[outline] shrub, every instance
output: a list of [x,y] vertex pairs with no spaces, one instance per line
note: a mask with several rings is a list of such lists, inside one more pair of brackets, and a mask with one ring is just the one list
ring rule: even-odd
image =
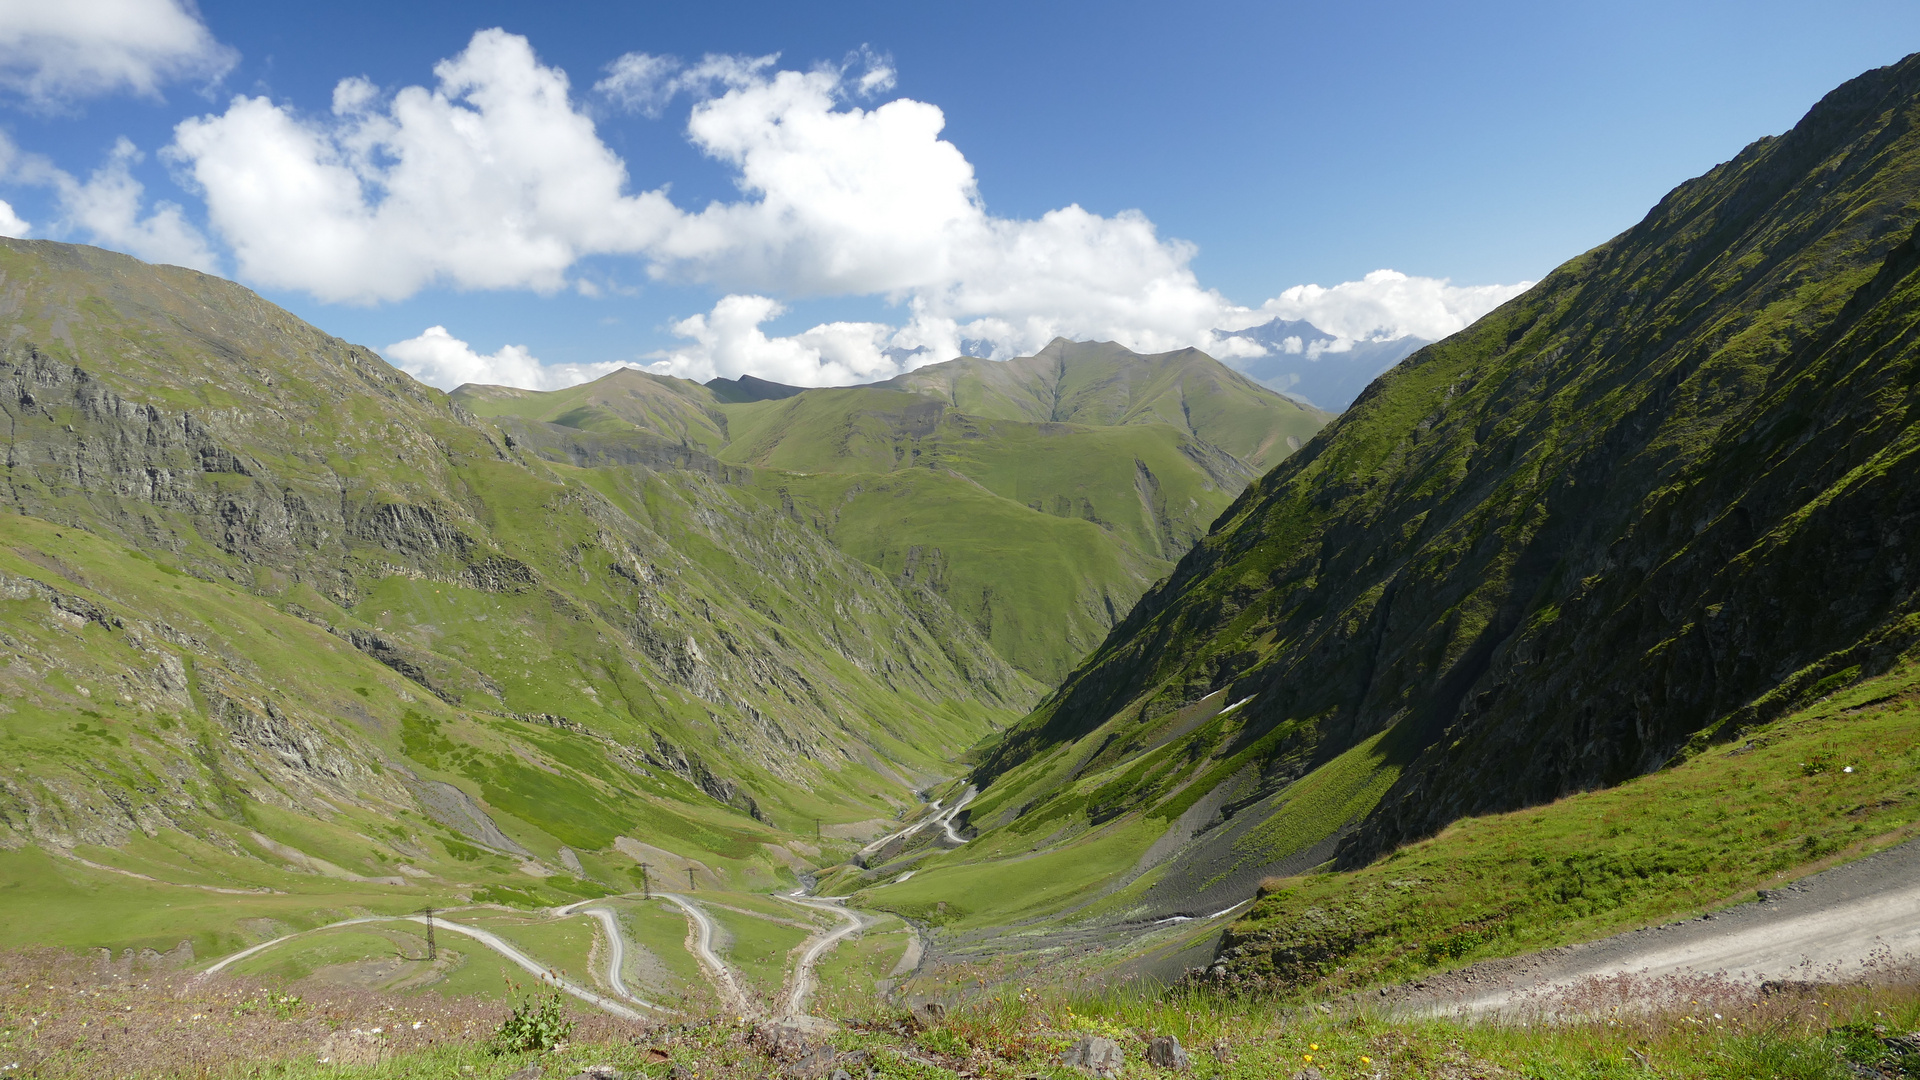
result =
[[490,1041],[491,1049],[499,1056],[551,1050],[566,1040],[573,1028],[573,1020],[566,1014],[559,992],[543,996],[530,997],[517,1006],[494,1032]]

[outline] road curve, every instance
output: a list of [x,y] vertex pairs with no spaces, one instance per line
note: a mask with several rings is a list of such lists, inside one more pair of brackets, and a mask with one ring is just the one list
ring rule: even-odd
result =
[[604,907],[586,907],[585,903],[598,903],[590,901],[557,909],[558,915],[584,914],[594,918],[601,923],[609,941],[610,955],[607,977],[608,985],[621,997],[651,1009],[658,1008],[633,993],[626,985],[623,978],[625,939],[616,915],[612,910]]
[[[470,937],[503,956],[534,976],[540,981],[624,1019],[642,1019],[641,1014],[623,1004],[580,986],[556,974],[499,936],[480,928],[452,922],[441,917],[432,921],[434,928]],[[292,938],[345,926],[378,922],[409,921],[426,925],[429,919],[420,915],[359,917],[280,937],[227,956],[203,970],[203,974],[213,974],[232,964]],[[648,1010],[663,1011],[659,1007],[634,999],[630,999]]]
[[969,785],[953,806],[942,809],[940,800],[931,801],[928,808],[935,813],[930,816],[871,842],[859,849],[857,855],[863,858],[880,850],[893,840],[912,836],[930,827],[936,826],[943,830],[947,840],[957,846],[966,842],[952,827],[952,819],[967,806],[978,794],[977,788]]
[[836,902],[805,897],[796,894],[779,897],[789,903],[838,915],[843,921],[840,926],[809,941],[796,964],[790,992],[782,1014],[783,1018],[806,1018],[805,1005],[817,985],[813,970],[819,958],[849,935],[860,930],[865,920]]
[[733,972],[712,948],[716,929],[710,917],[697,905],[680,895],[666,892],[654,892],[657,898],[669,900],[683,909],[695,929],[693,951],[696,958],[707,970],[710,978],[720,990],[727,1004],[743,1015],[755,1015],[760,1011],[752,1000],[742,989]]
[[1711,975],[1752,986],[1771,980],[1833,982],[1898,974],[1920,960],[1920,843],[1912,842],[1766,892],[1764,900],[1741,904],[1698,918],[1617,935],[1600,941],[1475,965],[1467,970],[1429,979],[1427,991],[1408,995],[1407,1004],[1429,1011],[1483,1013],[1550,1002],[1560,992],[1591,979]]

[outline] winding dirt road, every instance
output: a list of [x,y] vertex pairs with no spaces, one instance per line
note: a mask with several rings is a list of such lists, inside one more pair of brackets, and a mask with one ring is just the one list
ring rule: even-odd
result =
[[946,839],[957,846],[966,842],[951,826],[952,819],[968,805],[978,794],[977,789],[970,784],[952,806],[942,809],[940,800],[934,800],[928,805],[933,815],[873,841],[861,848],[857,854],[862,858],[879,851],[894,840],[912,836],[930,827],[937,826],[944,830]]
[[814,968],[819,958],[848,936],[859,931],[865,924],[865,920],[836,901],[817,899],[794,893],[779,898],[796,905],[836,915],[843,920],[839,927],[810,939],[795,966],[790,991],[782,1017],[793,1019],[812,1019],[805,1011],[806,1003],[818,984],[814,976]]
[[[473,938],[536,977],[540,981],[621,1018],[639,1020],[642,1015],[623,1004],[580,986],[560,976],[497,935],[483,929],[436,918],[432,923],[435,928]],[[381,922],[408,921],[426,925],[428,918],[420,915],[359,917],[283,936],[224,957],[203,970],[203,974],[213,974],[240,960],[297,937],[346,926]],[[658,1007],[634,998],[629,999],[652,1011],[663,1011]]]
[[588,915],[600,922],[607,936],[610,954],[607,983],[621,997],[647,1008],[659,1011],[658,1007],[634,994],[625,984],[623,976],[626,942],[615,912],[605,907],[589,907],[604,901],[584,901],[556,909],[555,914],[562,917],[577,913]]
[[684,897],[674,893],[656,892],[655,897],[668,900],[681,907],[688,917],[694,929],[691,951],[708,973],[710,979],[720,991],[727,1004],[742,1015],[757,1015],[760,1011],[749,995],[744,992],[730,967],[714,952],[713,943],[716,931],[711,918],[698,906]]

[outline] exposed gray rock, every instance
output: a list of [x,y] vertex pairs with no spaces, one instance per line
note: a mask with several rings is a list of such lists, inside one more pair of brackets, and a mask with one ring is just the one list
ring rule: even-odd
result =
[[482,845],[522,856],[530,856],[528,851],[503,833],[477,801],[460,788],[446,782],[419,778],[408,772],[403,772],[401,779],[425,813],[435,821]]
[[1189,1057],[1175,1036],[1161,1036],[1151,1039],[1144,1058],[1148,1064],[1163,1068],[1187,1072],[1191,1067]]
[[1121,1075],[1124,1064],[1124,1051],[1115,1041],[1104,1037],[1090,1035],[1083,1038],[1062,1055],[1062,1065],[1085,1070],[1105,1080],[1113,1080]]

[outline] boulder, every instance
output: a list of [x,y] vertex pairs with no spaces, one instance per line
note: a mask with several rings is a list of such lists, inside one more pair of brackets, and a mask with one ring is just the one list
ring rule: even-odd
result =
[[1162,1036],[1151,1039],[1144,1058],[1148,1064],[1163,1068],[1186,1072],[1192,1066],[1188,1055],[1175,1036]]
[[1098,1036],[1086,1036],[1063,1054],[1062,1063],[1068,1066],[1085,1070],[1105,1080],[1113,1080],[1121,1075],[1125,1057],[1120,1046],[1111,1039]]

